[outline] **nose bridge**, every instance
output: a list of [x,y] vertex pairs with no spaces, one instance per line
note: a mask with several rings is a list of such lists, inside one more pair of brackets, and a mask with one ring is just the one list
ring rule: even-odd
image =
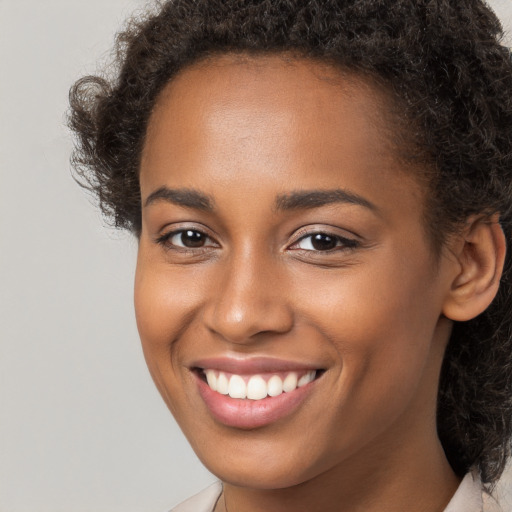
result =
[[283,333],[292,328],[293,316],[289,306],[284,277],[280,271],[280,262],[267,251],[256,251],[249,243],[240,249],[231,253],[222,263],[215,289],[212,294],[205,316],[207,327],[230,342],[237,343],[250,342],[256,334],[266,332]]

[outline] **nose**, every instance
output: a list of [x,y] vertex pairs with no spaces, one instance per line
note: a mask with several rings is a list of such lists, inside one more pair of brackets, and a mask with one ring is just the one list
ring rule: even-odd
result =
[[236,344],[244,344],[253,342],[262,334],[280,334],[288,332],[293,326],[293,316],[284,276],[278,262],[263,261],[249,253],[234,258],[217,269],[219,271],[215,280],[209,302],[205,308],[203,318],[207,328],[227,341]]

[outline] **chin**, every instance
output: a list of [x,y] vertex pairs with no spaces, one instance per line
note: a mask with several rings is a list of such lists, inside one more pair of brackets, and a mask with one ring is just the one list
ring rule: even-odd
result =
[[273,435],[267,428],[244,432],[228,433],[225,438],[211,436],[212,443],[196,442],[189,438],[195,452],[207,469],[222,481],[235,486],[264,490],[280,489],[292,487],[302,484],[312,479],[329,469],[331,461],[329,455],[322,456],[322,447],[316,447],[320,453],[312,453],[308,448],[315,448],[312,442],[296,437],[293,444],[284,442],[278,432]]
[[250,488],[262,490],[268,490],[290,488],[302,484],[317,475],[308,472],[304,472],[297,468],[283,467],[278,466],[273,467],[260,460],[256,460],[249,466],[232,466],[230,469],[227,464],[217,468],[215,464],[205,467],[223,482],[239,487]]

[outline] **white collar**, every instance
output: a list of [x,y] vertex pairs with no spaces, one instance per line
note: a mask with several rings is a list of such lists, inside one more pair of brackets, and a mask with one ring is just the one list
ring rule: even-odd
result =
[[477,473],[474,471],[466,474],[444,512],[483,512],[482,486],[481,481]]

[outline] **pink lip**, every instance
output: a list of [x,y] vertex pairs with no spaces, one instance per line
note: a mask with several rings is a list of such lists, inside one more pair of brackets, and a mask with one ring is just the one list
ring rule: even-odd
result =
[[209,358],[196,361],[191,365],[192,368],[211,369],[215,369],[221,371],[240,375],[264,373],[275,373],[295,371],[307,371],[320,369],[320,367],[304,363],[266,357],[255,357],[244,359],[240,359],[229,357],[219,357],[217,358]]
[[[304,401],[314,388],[316,380],[291,392],[285,392],[278,396],[265,398],[261,400],[241,399],[235,399],[212,390],[196,372],[196,380],[199,393],[213,418],[227,426],[242,429],[255,429],[271,424],[293,413]],[[214,358],[198,361],[194,364],[194,368],[203,368],[214,369],[239,375],[263,373],[277,373],[293,371],[314,370],[319,368],[309,365],[268,358],[255,358],[244,360],[229,358]]]

